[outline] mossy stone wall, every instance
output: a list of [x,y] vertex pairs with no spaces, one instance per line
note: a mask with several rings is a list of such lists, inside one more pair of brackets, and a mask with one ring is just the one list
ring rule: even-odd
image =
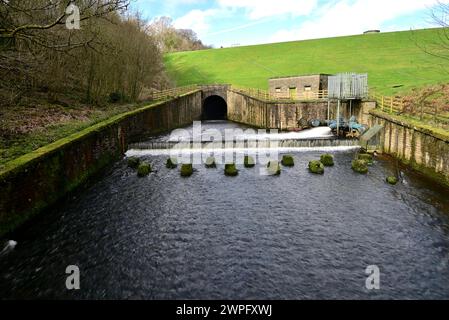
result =
[[374,109],[371,113],[371,125],[379,124],[384,127],[381,134],[381,143],[383,151],[397,158],[405,164],[443,184],[449,187],[449,135],[445,136],[411,124],[399,117],[383,113]]

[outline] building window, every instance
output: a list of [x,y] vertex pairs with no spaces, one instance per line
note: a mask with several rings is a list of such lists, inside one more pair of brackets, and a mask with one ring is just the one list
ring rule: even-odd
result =
[[307,85],[309,86],[304,86],[304,91],[312,91],[312,86],[311,86]]
[[276,93],[281,93],[281,89],[282,88],[278,87],[275,89]]

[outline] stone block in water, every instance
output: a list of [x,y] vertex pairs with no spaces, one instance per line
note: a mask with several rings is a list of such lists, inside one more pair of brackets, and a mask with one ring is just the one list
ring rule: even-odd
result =
[[270,161],[267,166],[268,170],[268,173],[271,175],[280,175],[281,173],[281,169],[280,165],[278,161]]
[[181,176],[184,177],[188,177],[192,175],[193,173],[193,165],[191,164],[183,164],[181,168]]
[[128,167],[135,169],[137,169],[138,168],[140,163],[140,159],[136,157],[129,157],[127,160]]
[[245,156],[244,160],[244,164],[245,168],[253,168],[255,166],[255,162],[253,157],[249,156]]
[[226,164],[225,167],[225,175],[228,176],[236,176],[238,175],[238,171],[235,165],[236,164]]
[[365,160],[353,160],[352,163],[352,169],[356,172],[363,174],[364,174],[368,173],[369,169],[368,168],[368,162]]
[[166,164],[166,168],[170,169],[174,169],[177,168],[177,164],[178,165],[176,160],[171,158],[168,158]]
[[358,160],[362,160],[366,161],[368,165],[372,165],[373,163],[373,156],[371,154],[363,153],[358,155]]
[[143,163],[140,164],[137,170],[137,173],[139,177],[144,177],[150,174],[152,170],[151,167],[152,166],[148,163],[143,162]]
[[205,164],[206,168],[216,168],[216,162],[214,157],[208,157],[206,160]]
[[311,173],[318,174],[324,174],[324,166],[322,162],[318,160],[314,160],[309,162],[309,170]]
[[282,159],[282,165],[288,167],[293,167],[294,165],[294,160],[293,156],[289,155],[284,155]]
[[334,159],[333,155],[329,154],[325,154],[321,155],[321,160],[320,158],[321,163],[325,166],[334,166]]
[[396,185],[398,183],[398,179],[397,178],[393,176],[390,176],[386,178],[387,183],[389,183],[391,185]]

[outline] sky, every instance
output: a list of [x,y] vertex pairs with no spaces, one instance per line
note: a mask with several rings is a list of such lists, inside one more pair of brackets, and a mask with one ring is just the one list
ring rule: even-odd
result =
[[[173,19],[175,27],[194,30],[203,42],[216,48],[277,42],[311,39],[360,34],[367,30],[379,29],[383,32],[427,28],[435,26],[430,17],[431,11],[439,0],[275,0],[271,1],[259,0],[133,0],[132,8],[141,12],[146,19],[150,20],[162,16],[167,16]],[[449,0],[440,0],[440,2],[449,3]]]

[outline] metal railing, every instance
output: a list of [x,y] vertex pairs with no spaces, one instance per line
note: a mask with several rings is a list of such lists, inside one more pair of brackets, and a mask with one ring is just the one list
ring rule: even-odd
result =
[[307,91],[285,95],[281,94],[273,94],[265,90],[260,89],[248,88],[232,85],[231,89],[235,91],[263,101],[272,101],[276,102],[283,101],[289,102],[292,101],[304,101],[313,100],[328,99],[328,90],[321,90],[317,92]]
[[189,85],[191,86],[186,86],[173,88],[159,91],[153,91],[150,95],[151,100],[163,100],[178,97],[185,94],[198,90],[200,88],[196,85]]

